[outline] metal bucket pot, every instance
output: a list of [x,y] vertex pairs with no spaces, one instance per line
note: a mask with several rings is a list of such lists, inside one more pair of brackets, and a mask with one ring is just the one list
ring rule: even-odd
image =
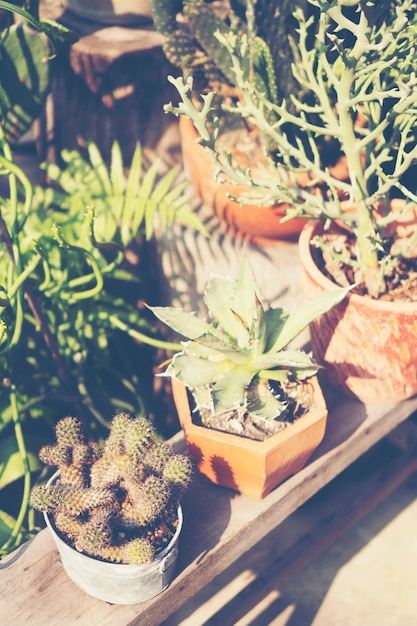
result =
[[[112,604],[133,604],[142,602],[157,595],[167,588],[173,577],[178,551],[178,542],[183,522],[182,509],[178,506],[178,526],[175,534],[168,545],[158,554],[152,563],[140,566],[136,565],[113,563],[99,560],[79,552],[63,541],[56,532],[47,514],[44,514],[45,521],[51,532],[59,552],[64,569],[71,580],[86,593],[94,597]],[[51,479],[55,479],[55,474]]]

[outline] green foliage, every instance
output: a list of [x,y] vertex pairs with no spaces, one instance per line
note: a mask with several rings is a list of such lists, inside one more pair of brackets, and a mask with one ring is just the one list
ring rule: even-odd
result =
[[0,121],[4,129],[8,141],[14,143],[29,129],[35,119],[39,116],[45,99],[50,89],[51,75],[54,57],[59,47],[71,44],[77,40],[77,36],[63,26],[53,22],[45,20],[39,21],[34,15],[12,3],[0,1],[0,9],[9,11],[11,15],[18,14],[24,19],[19,23],[13,23],[0,34],[0,63],[2,70],[0,74]]
[[31,472],[39,468],[33,460],[37,440],[32,432],[40,429],[41,434],[64,414],[77,412],[92,431],[104,434],[109,426],[105,416],[121,408],[134,413],[147,411],[151,416],[152,385],[151,348],[179,349],[177,345],[158,340],[153,318],[137,303],[146,296],[141,266],[128,264],[126,252],[137,236],[151,237],[154,220],[160,215],[162,227],[168,228],[174,219],[198,224],[186,201],[183,184],[176,184],[176,169],[160,176],[155,165],[144,167],[139,145],[126,175],[117,143],[113,148],[111,165],[107,169],[95,145],[89,145],[90,163],[76,153],[68,154],[68,169],[46,166],[48,174],[56,183],[57,188],[33,189],[22,170],[15,165],[8,145],[4,142],[5,156],[0,156],[1,172],[9,174],[10,197],[0,199],[0,228],[2,243],[0,250],[0,437],[3,442],[14,436],[21,459],[20,473],[15,462],[16,448],[5,462],[2,477],[3,486],[22,476],[25,484],[20,517],[3,549],[6,553],[25,537],[16,531],[21,528],[26,515]]
[[[6,18],[3,22],[4,28],[0,34],[0,177],[9,177],[9,198],[0,198],[0,418],[1,478],[0,485],[2,505],[7,502],[8,511],[0,511],[0,556],[17,546],[34,533],[34,518],[28,511],[31,472],[39,469],[36,457],[39,433],[39,417],[48,421],[49,416],[38,403],[39,397],[48,396],[48,389],[43,387],[41,379],[36,375],[44,364],[43,341],[39,341],[42,319],[33,318],[28,322],[28,311],[34,303],[28,290],[23,291],[23,285],[40,261],[39,256],[32,250],[28,253],[26,266],[20,248],[20,237],[26,219],[31,209],[32,189],[24,173],[14,164],[9,142],[16,142],[38,116],[49,89],[53,59],[62,47],[76,41],[77,37],[66,28],[52,21],[38,19],[38,2],[12,3],[0,0],[0,9]],[[56,364],[49,371],[49,378],[55,381]],[[25,198],[20,206],[18,199]],[[25,421],[23,415],[32,417]],[[19,491],[21,491],[21,501],[19,506]],[[20,20],[15,23],[15,14]],[[51,409],[54,402],[51,398]]]
[[[201,107],[191,98],[192,82],[184,83],[181,78],[174,81],[182,100],[178,107],[167,106],[165,110],[186,115],[192,120],[200,135],[200,143],[213,151],[220,169],[233,181],[250,187],[253,191],[251,198],[240,198],[245,204],[283,202],[292,205],[286,218],[303,217],[343,222],[354,232],[358,245],[358,259],[354,261],[361,269],[368,293],[375,298],[386,290],[385,280],[414,239],[405,244],[400,254],[392,257],[387,242],[387,227],[400,216],[390,212],[390,199],[403,195],[409,201],[403,214],[417,201],[414,183],[404,185],[404,177],[417,158],[416,126],[417,122],[416,31],[416,4],[414,0],[360,3],[344,0],[308,0],[318,14],[309,20],[301,9],[296,10],[294,16],[298,23],[296,45],[299,62],[293,64],[293,74],[304,94],[300,99],[297,89],[290,98],[282,98],[275,102],[251,80],[247,81],[244,70],[247,57],[254,53],[251,37],[217,34],[220,44],[228,49],[230,66],[234,69],[237,85],[242,95],[240,101],[222,107],[228,114],[250,122],[274,148],[274,154],[266,154],[268,166],[246,171],[232,162],[232,156],[216,144],[219,120],[212,121],[213,92],[204,97]],[[333,141],[346,162],[348,178],[342,180],[334,175],[326,159],[326,152]],[[343,200],[349,200],[357,210],[346,213]],[[300,175],[309,182],[301,187],[298,183]],[[315,35],[311,38],[311,27],[317,24]]]
[[[154,233],[155,219],[157,216],[163,229],[171,227],[174,221],[188,224],[206,234],[203,226],[187,202],[186,182],[178,182],[179,168],[175,167],[161,175],[162,161],[157,159],[147,168],[140,143],[136,147],[131,163],[125,168],[119,143],[114,141],[111,152],[111,162],[108,168],[94,142],[88,145],[88,161],[79,152],[64,150],[61,155],[64,164],[63,168],[51,163],[43,165],[49,180],[56,184],[57,188],[37,189],[37,198],[46,207],[60,207],[65,216],[65,231],[63,235],[68,242],[73,245],[86,242],[92,235],[96,241],[117,241],[126,247],[138,233],[143,233],[148,240]],[[90,218],[94,217],[94,228],[93,235],[86,227],[81,234],[77,222],[77,216],[84,214],[89,209],[93,214]],[[80,243],[80,233],[83,237]]]
[[[151,453],[161,445],[156,439],[151,423],[144,417],[131,417],[126,413],[116,414],[113,419],[108,438],[103,444],[98,455],[94,444],[90,454],[83,453],[82,474],[84,478],[82,484],[76,477],[80,475],[78,471],[79,450],[89,446],[78,419],[68,417],[57,423],[56,431],[56,454],[52,456],[48,445],[47,454],[41,449],[40,455],[43,459],[52,457],[64,459],[58,466],[61,474],[54,482],[36,484],[31,493],[31,504],[38,510],[48,513],[57,529],[78,551],[107,560],[135,564],[143,564],[151,561],[157,548],[152,540],[176,515],[176,509],[191,476],[191,465],[187,456],[174,454],[171,448],[164,444],[165,460],[152,465],[149,460],[160,457]],[[122,437],[121,427],[123,423],[126,427]]]
[[[37,454],[40,439],[62,414],[77,412],[95,435],[107,432],[108,424],[105,416],[121,408],[134,412],[143,412],[148,407],[152,377],[150,352],[143,346],[176,348],[154,338],[155,330],[145,311],[137,308],[145,289],[140,268],[128,265],[126,252],[138,237],[150,239],[156,218],[165,229],[175,220],[202,227],[189,207],[175,168],[162,175],[160,162],[145,167],[140,145],[126,171],[118,144],[113,145],[111,164],[108,169],[95,145],[88,146],[88,161],[76,152],[63,154],[67,167],[44,166],[55,187],[33,189],[25,173],[14,162],[10,142],[16,142],[38,116],[49,89],[54,58],[62,47],[75,41],[76,37],[61,25],[47,20],[39,21],[38,16],[16,5],[0,0],[0,9],[11,13],[10,25],[0,35],[0,175],[10,194],[0,200],[0,507],[8,510],[0,511],[0,555],[8,553],[37,531],[33,512],[28,507],[32,475],[40,469]],[[64,479],[81,483],[84,479],[84,464],[95,459],[95,450],[90,446],[77,446],[76,453]],[[66,462],[69,449],[60,450],[43,448],[44,461]],[[14,24],[13,14],[21,15],[23,22]]]
[[171,307],[151,307],[152,312],[172,329],[189,340],[182,343],[182,351],[175,355],[164,375],[176,378],[193,391],[198,408],[205,407],[216,413],[234,408],[247,406],[250,411],[269,420],[278,419],[283,409],[282,403],[269,388],[268,381],[303,380],[315,374],[318,368],[311,355],[288,346],[314,319],[342,300],[348,290],[340,289],[327,292],[303,305],[297,310],[291,313],[281,308],[264,309],[260,292],[248,260],[244,258],[237,280],[230,280],[224,277],[213,277],[205,289],[204,298],[210,317],[210,322],[197,318],[194,314]]

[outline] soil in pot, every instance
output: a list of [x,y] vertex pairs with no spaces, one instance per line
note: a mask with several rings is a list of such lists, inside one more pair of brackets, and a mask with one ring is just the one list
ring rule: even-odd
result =
[[[312,256],[317,266],[323,274],[336,284],[342,286],[354,285],[352,292],[362,296],[368,296],[360,270],[355,271],[352,267],[337,261],[332,253],[322,251],[331,249],[336,253],[346,249],[350,258],[356,260],[356,241],[352,233],[342,228],[334,226],[319,236],[324,248],[312,248]],[[404,258],[399,260],[386,279],[387,290],[378,298],[382,301],[399,302],[417,302],[417,247],[415,243]],[[402,242],[396,237],[391,237],[388,243],[393,258],[399,252]]]
[[[289,382],[282,384],[275,381],[269,381],[269,387],[277,398],[286,405],[279,419],[272,421],[260,418],[243,407],[233,409],[214,414],[207,409],[193,410],[193,420],[195,424],[206,427],[244,437],[257,441],[262,441],[276,434],[289,426],[304,415],[312,406],[311,386],[308,382]],[[194,406],[192,394],[189,393],[190,406]]]

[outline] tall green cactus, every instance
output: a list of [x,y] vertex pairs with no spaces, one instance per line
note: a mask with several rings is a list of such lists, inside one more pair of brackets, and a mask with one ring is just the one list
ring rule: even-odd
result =
[[167,443],[156,440],[151,423],[144,417],[133,417],[126,413],[118,413],[113,419],[109,436],[100,448],[93,442],[87,442],[78,419],[71,417],[62,418],[56,427],[56,444],[42,447],[40,454],[41,460],[47,464],[57,466],[61,474],[54,482],[37,484],[32,490],[31,503],[34,508],[50,515],[54,525],[63,538],[81,552],[110,561],[140,564],[151,562],[157,548],[151,538],[160,536],[168,526],[175,532],[176,510],[180,499],[190,479],[191,467],[189,459],[184,455],[175,455]]
[[[180,68],[185,78],[192,76],[195,93],[203,93],[208,90],[213,90],[222,95],[237,93],[235,89],[236,77],[231,63],[230,54],[226,47],[219,41],[218,36],[233,33],[238,37],[247,34],[251,44],[251,49],[246,59],[243,71],[246,78],[253,81],[258,91],[263,93],[274,102],[277,97],[277,89],[274,62],[266,41],[257,35],[254,8],[254,0],[233,0],[229,14],[224,18],[214,12],[210,4],[204,0],[151,0],[154,23],[157,29],[164,37],[163,49],[167,57],[172,63]],[[183,21],[177,21],[176,16],[181,12]]]

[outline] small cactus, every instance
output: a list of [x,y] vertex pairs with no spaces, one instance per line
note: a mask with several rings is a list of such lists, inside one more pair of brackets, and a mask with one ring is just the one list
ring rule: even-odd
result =
[[146,418],[133,416],[120,412],[113,419],[109,435],[101,447],[86,441],[79,420],[69,417],[64,418],[56,425],[56,444],[42,447],[39,456],[43,462],[57,467],[61,473],[54,482],[35,485],[31,494],[31,505],[37,510],[47,513],[59,534],[77,550],[97,558],[121,563],[142,564],[150,562],[161,545],[161,535],[169,529],[168,542],[175,531],[177,518],[176,512],[180,498],[189,482],[191,474],[191,465],[187,456],[174,454],[171,447],[165,442],[156,441],[152,425]]

